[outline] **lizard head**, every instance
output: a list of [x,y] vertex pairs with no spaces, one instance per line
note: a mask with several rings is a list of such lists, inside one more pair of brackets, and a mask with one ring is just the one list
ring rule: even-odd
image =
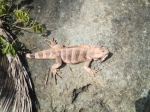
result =
[[103,46],[99,47],[95,47],[94,51],[93,56],[92,55],[93,60],[101,62],[105,60],[109,53],[109,52],[108,48],[107,48]]

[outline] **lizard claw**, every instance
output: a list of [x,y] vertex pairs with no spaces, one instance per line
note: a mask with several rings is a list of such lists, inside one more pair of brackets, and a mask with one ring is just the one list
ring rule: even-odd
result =
[[43,40],[50,46],[51,46],[51,47],[56,45],[57,44],[55,40],[54,41],[54,37],[52,40],[47,39]]
[[92,68],[90,72],[91,72],[91,75],[92,73],[95,77],[96,73],[100,70],[98,69]]
[[57,75],[60,77],[58,74],[61,73],[59,69],[53,69],[52,72],[52,78],[54,74],[54,76]]

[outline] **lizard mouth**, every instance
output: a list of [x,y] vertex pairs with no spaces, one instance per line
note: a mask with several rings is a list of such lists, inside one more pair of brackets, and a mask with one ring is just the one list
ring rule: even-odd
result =
[[105,60],[108,55],[108,54],[104,56],[103,56],[99,58],[98,57],[98,62],[101,62]]

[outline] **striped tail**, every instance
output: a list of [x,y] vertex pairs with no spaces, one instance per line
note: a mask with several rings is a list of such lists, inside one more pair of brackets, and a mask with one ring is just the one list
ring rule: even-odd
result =
[[[53,59],[55,52],[56,51],[52,51],[52,52],[49,50],[42,50],[44,51],[40,51],[32,54],[31,52],[31,54],[29,53],[26,54],[26,58],[40,59]],[[54,52],[54,53],[53,54],[53,52]]]
[[28,54],[30,53],[26,54],[26,58],[35,58],[35,54]]
[[61,52],[56,50],[51,50],[47,49],[49,50],[45,50],[37,52],[32,54],[28,53],[26,54],[26,58],[40,59],[55,59],[55,56],[57,52]]

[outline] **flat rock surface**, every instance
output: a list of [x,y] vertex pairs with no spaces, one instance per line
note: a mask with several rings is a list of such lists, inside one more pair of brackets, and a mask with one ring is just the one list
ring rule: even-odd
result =
[[[94,45],[100,45],[107,46],[113,55],[103,63],[93,62],[90,66],[101,69],[100,70],[95,77],[85,71],[83,67],[84,63],[77,64],[73,65],[69,64],[63,64],[60,70],[62,72],[59,74],[62,78],[57,77],[57,85],[55,85],[54,78],[49,77],[47,88],[44,87],[44,79],[49,67],[53,65],[56,61],[52,60],[43,60],[27,59],[34,85],[36,94],[40,105],[39,112],[150,112],[150,36],[150,0],[77,0],[35,0],[32,4],[35,8],[30,12],[34,19],[37,17],[39,22],[44,23],[49,31],[50,35],[44,37],[39,34],[25,33],[23,37],[19,39],[33,52],[44,50],[50,48],[44,41],[44,39],[50,39],[55,38],[57,42],[65,46],[69,46],[85,44]],[[36,49],[32,48],[36,47]]]

